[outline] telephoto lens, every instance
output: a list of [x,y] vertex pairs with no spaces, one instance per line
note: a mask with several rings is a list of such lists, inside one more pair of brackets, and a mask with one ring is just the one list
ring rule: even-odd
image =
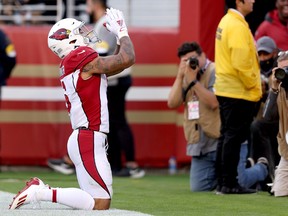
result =
[[281,81],[285,79],[286,73],[284,69],[282,68],[277,68],[275,71],[275,76],[277,80]]
[[288,67],[284,67],[282,68],[278,68],[276,69],[274,74],[276,79],[282,82],[281,87],[285,88],[286,92],[288,89]]

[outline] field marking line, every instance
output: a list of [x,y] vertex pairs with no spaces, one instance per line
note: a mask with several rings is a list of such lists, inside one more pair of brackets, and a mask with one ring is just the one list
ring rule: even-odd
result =
[[1,215],[10,216],[19,216],[17,215],[26,216],[67,216],[67,215],[72,216],[95,216],[95,214],[101,216],[116,216],[114,215],[121,216],[150,216],[152,215],[142,213],[140,212],[124,210],[116,209],[111,209],[103,211],[92,211],[78,210],[74,210],[66,206],[55,203],[45,202],[41,202],[40,206],[36,207],[30,204],[23,206],[19,209],[13,210],[9,210],[9,205],[15,195],[11,193],[0,191],[0,209]]

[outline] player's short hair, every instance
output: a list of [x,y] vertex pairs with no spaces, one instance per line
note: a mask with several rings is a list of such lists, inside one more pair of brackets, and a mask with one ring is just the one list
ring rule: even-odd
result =
[[199,55],[203,54],[202,53],[202,49],[198,43],[196,42],[185,42],[178,48],[178,52],[177,54],[179,58],[185,55],[190,52],[194,52],[194,51]]
[[278,53],[278,57],[277,62],[284,61],[284,60],[288,60],[288,50],[286,51],[281,51]]

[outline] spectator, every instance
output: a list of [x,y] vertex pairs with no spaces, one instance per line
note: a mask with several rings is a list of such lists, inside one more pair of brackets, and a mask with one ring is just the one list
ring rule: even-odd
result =
[[[184,122],[183,126],[185,137],[187,141],[187,155],[192,156],[190,172],[190,187],[191,191],[209,191],[215,189],[216,185],[215,163],[216,159],[216,151],[218,139],[220,132],[220,118],[217,98],[214,93],[213,88],[215,77],[214,63],[208,59],[198,43],[194,42],[185,42],[178,48],[178,56],[180,59],[179,69],[175,80],[170,92],[167,103],[170,108],[176,108],[184,104]],[[238,179],[240,184],[250,187],[256,183],[265,179],[268,172],[266,166],[259,162],[254,166],[246,169],[247,149],[247,144],[242,144],[241,149],[238,173]],[[199,64],[194,70],[189,65],[189,59],[198,60]]]
[[[11,17],[13,16],[14,12],[13,8],[15,0],[2,0],[1,3],[1,4],[3,7],[0,12],[0,14],[4,16]],[[11,21],[7,21],[5,20],[6,21],[1,20],[0,22],[6,24],[11,24]]]
[[68,140],[67,147],[69,155],[75,166],[78,182],[81,188],[51,188],[47,186],[37,177],[31,179],[27,184],[16,196],[10,205],[10,209],[14,209],[31,202],[38,202],[42,201],[55,202],[77,209],[92,210],[104,210],[109,209],[112,197],[112,175],[106,152],[107,144],[107,133],[109,132],[108,109],[106,92],[107,90],[107,81],[106,76],[118,73],[135,63],[135,57],[133,45],[129,37],[128,32],[122,12],[115,9],[107,9],[107,29],[115,34],[121,43],[117,48],[118,52],[111,56],[105,57],[99,57],[97,52],[88,45],[93,44],[99,40],[93,30],[87,32],[87,27],[81,22],[73,18],[69,18],[61,20],[54,25],[49,32],[48,37],[48,47],[62,60],[60,64],[61,74],[60,79],[66,101],[67,108],[70,118],[73,131]]
[[257,41],[260,37],[264,36],[268,36],[272,38],[275,42],[280,50],[288,50],[288,39],[287,41],[288,35],[287,25],[288,23],[288,12],[286,8],[288,7],[288,1],[284,0],[276,0],[276,9],[273,10],[267,13],[264,20],[257,29],[255,33],[255,38]]
[[253,12],[252,12],[245,17],[245,19],[248,23],[252,33],[254,35],[256,30],[262,21],[264,20],[265,16],[267,13],[275,8],[275,0],[263,0],[259,1],[255,1],[254,5],[253,6]]
[[[1,87],[7,85],[7,81],[11,75],[12,71],[16,65],[17,60],[16,57],[16,52],[13,43],[4,31],[0,29],[0,85]],[[0,99],[1,97],[1,88],[0,89]]]
[[[50,1],[45,1],[45,6],[49,7],[53,6],[61,8],[61,10],[57,11],[59,10],[55,8],[55,10],[45,10],[42,15],[46,18],[51,17],[56,17],[53,19],[47,19],[46,24],[55,24],[55,19],[61,19],[67,17],[67,0],[63,0],[59,3],[57,5],[58,0],[48,0]],[[82,19],[81,21],[83,21]]]
[[279,69],[286,71],[288,67],[288,52],[284,51],[279,53],[278,61],[278,68],[273,69],[272,82],[271,88],[265,105],[264,116],[268,121],[273,120],[273,121],[279,119],[279,131],[277,136],[278,144],[278,150],[281,157],[280,161],[276,169],[275,174],[275,179],[273,183],[272,192],[276,197],[281,196],[288,196],[287,178],[288,176],[288,130],[287,121],[288,115],[287,98],[288,86],[287,71],[284,80],[277,76],[277,70],[279,73]]
[[[262,82],[262,87],[263,95],[261,100],[260,109],[257,118],[252,122],[251,127],[251,154],[252,158],[249,160],[257,160],[261,157],[265,157],[268,161],[269,165],[269,177],[265,183],[273,182],[274,177],[275,165],[278,164],[280,157],[277,148],[278,146],[276,137],[278,132],[278,119],[268,121],[262,117],[263,113],[263,106],[265,102],[271,87],[272,77],[272,70],[277,64],[277,59],[278,49],[273,39],[267,36],[263,36],[257,40],[257,49],[259,57],[260,63]],[[263,189],[267,189],[266,184],[262,184]]]
[[47,161],[47,165],[52,169],[57,172],[61,173],[65,175],[69,175],[75,173],[75,169],[74,165],[72,161],[68,155],[68,153],[61,158],[49,158]]
[[26,24],[43,24],[43,22],[39,20],[39,18],[43,13],[45,10],[45,1],[43,0],[20,0],[22,1],[18,1],[19,6],[21,6],[23,7],[23,11],[19,11],[22,15],[23,23]]
[[[126,177],[140,178],[145,175],[145,171],[141,169],[135,159],[135,149],[133,133],[126,119],[126,102],[125,97],[128,90],[132,86],[131,68],[127,68],[122,72],[114,76],[108,77],[108,87],[107,91],[109,115],[110,127],[110,131],[108,135],[108,141],[109,145],[108,154],[108,158],[111,165],[113,175]],[[86,0],[87,7],[87,11],[93,18],[93,22],[95,23],[94,30],[101,40],[102,42],[98,44],[95,48],[100,55],[104,56],[114,54],[116,47],[116,37],[105,29],[103,25],[106,21],[105,15],[105,11],[107,7],[107,0]],[[122,165],[122,152],[124,153],[125,161],[124,168]]]
[[221,20],[218,26],[216,34],[215,51],[216,78],[215,85],[215,93],[219,102],[221,123],[220,137],[218,142],[216,162],[217,184],[216,193],[227,194],[234,194],[253,193],[256,191],[239,186],[237,179],[237,167],[239,160],[241,144],[248,140],[250,133],[249,129],[255,113],[256,105],[262,95],[260,75],[260,71],[255,43],[247,22],[245,20],[245,16],[253,11],[253,5],[254,1],[236,0],[225,0],[229,9],[225,16]]

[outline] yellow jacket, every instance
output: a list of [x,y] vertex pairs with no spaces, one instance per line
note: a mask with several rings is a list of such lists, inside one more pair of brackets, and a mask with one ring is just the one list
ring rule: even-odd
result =
[[255,102],[259,100],[262,94],[259,62],[255,43],[247,22],[246,22],[244,17],[237,11],[229,9],[226,15],[221,20],[217,28],[215,44],[215,60],[216,70],[215,93],[218,96],[222,96],[231,98],[242,99]]

